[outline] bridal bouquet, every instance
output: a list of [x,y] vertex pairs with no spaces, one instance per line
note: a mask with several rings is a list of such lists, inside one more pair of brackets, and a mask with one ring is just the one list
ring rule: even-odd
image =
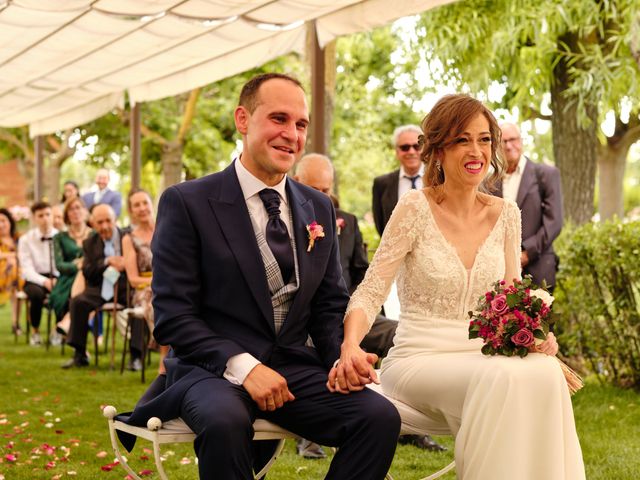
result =
[[495,282],[493,289],[480,298],[475,312],[470,311],[469,338],[482,338],[484,342],[482,353],[486,355],[525,356],[529,353],[529,348],[533,346],[536,339],[543,341],[546,337],[549,330],[547,320],[551,311],[552,296],[543,289],[532,289],[532,282],[530,277],[525,277],[522,281],[516,280],[512,286],[506,286],[504,281]]
[[[475,311],[468,312],[470,318],[469,339],[482,338],[484,343],[481,350],[484,355],[526,356],[531,351],[535,351],[534,346],[546,339],[549,329],[549,320],[553,298],[545,289],[536,287],[532,282],[531,278],[528,274],[521,280],[515,280],[513,285],[509,286],[503,281],[496,282],[492,290],[485,293],[479,300]],[[582,379],[565,364],[558,359],[571,393],[574,393],[582,387]]]

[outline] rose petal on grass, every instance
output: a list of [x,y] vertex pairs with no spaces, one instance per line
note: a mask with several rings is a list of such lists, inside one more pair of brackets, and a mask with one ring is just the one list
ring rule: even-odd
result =
[[146,469],[144,470],[140,470],[142,471],[138,472],[138,475],[142,477],[147,476],[149,476],[153,474],[153,471],[151,470]]
[[141,458],[139,459],[145,461],[149,460],[149,456],[146,455],[142,455],[138,458]]
[[107,456],[107,452],[105,451],[101,451],[96,454],[96,457],[101,458],[105,458]]
[[152,450],[148,448],[144,447],[146,448],[143,448],[143,452],[148,454],[152,453]]
[[53,413],[49,411],[45,411],[43,415],[46,416],[53,416]]
[[186,465],[191,463],[191,459],[190,459],[187,457],[183,457],[180,461],[179,463],[182,465]]
[[3,458],[4,458],[4,460],[10,463],[13,463],[17,461],[17,459],[16,455],[12,454],[5,454]]
[[44,426],[46,428],[51,428],[55,425],[53,423],[49,422],[47,423],[45,423]]
[[55,429],[55,433],[58,434],[63,434],[64,432],[64,430],[57,429],[56,431]]
[[55,468],[56,464],[54,461],[50,461],[44,466],[45,470],[49,470],[53,468]]

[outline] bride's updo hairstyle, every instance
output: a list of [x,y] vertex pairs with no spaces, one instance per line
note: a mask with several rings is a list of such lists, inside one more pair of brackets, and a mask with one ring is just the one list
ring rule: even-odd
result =
[[501,131],[497,122],[490,110],[479,101],[466,94],[452,94],[442,97],[425,117],[421,124],[423,134],[420,138],[422,145],[420,156],[426,167],[423,185],[430,187],[438,187],[444,183],[444,169],[438,168],[437,159],[454,141],[465,129],[471,120],[481,113],[488,120],[491,139],[491,172],[479,188],[484,191],[490,191],[503,174],[504,168],[504,160],[499,156],[501,141]]

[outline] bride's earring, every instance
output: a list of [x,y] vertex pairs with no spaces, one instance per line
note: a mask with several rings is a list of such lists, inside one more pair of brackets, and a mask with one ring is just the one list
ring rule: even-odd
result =
[[436,161],[436,169],[437,169],[439,173],[442,169],[440,161]]

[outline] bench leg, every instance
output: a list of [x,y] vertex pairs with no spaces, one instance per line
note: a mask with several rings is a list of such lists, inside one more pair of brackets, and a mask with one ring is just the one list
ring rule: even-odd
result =
[[[130,475],[136,480],[142,480],[136,473],[128,464],[126,460],[122,455],[119,448],[113,420],[109,419],[108,421],[109,427],[110,438],[113,450],[120,464],[126,471]],[[162,471],[161,475],[163,480],[166,480],[166,476],[162,476],[165,473]],[[155,450],[156,442],[154,442],[154,452]]]
[[280,439],[277,447],[274,453],[269,461],[259,472],[254,475],[254,479],[258,480],[259,479],[266,475],[278,457],[281,453],[284,447],[285,439]]
[[160,447],[158,441],[153,441],[153,449],[155,464],[159,475],[162,480],[169,480],[163,468],[160,452]]

